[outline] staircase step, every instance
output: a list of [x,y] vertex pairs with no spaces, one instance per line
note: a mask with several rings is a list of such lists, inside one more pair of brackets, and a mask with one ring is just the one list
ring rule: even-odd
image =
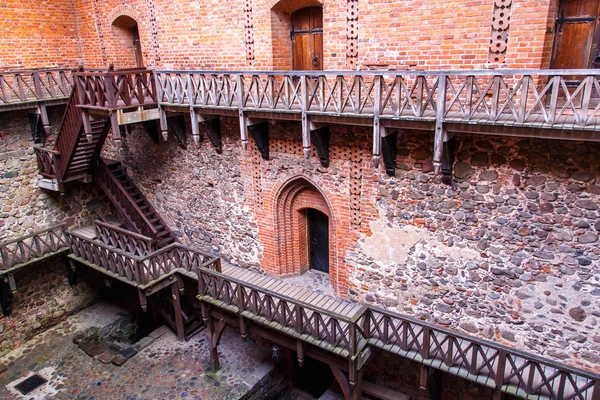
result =
[[173,238],[169,236],[169,237],[162,240],[159,240],[157,243],[157,245],[159,248],[165,246],[174,242],[174,240]]
[[[169,235],[170,232],[166,230],[162,230],[164,231],[159,231],[156,236],[158,237],[156,238],[161,238]],[[161,227],[165,227],[163,226],[161,225]]]

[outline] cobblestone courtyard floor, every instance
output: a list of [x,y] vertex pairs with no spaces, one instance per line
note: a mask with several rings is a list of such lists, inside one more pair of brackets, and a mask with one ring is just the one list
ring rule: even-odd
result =
[[[188,342],[180,343],[171,331],[163,335],[120,367],[103,363],[88,356],[71,341],[76,333],[93,326],[104,326],[124,315],[122,309],[102,303],[91,307],[69,318],[55,327],[37,336],[18,349],[6,355],[0,359],[8,368],[6,372],[0,375],[0,399],[16,399],[181,399],[226,400],[237,399],[244,395],[274,368],[269,349],[261,348],[250,341],[244,342],[238,333],[226,328],[219,349],[222,369],[217,376],[209,373],[209,356],[206,331],[201,332]],[[13,386],[34,373],[38,373],[48,379],[47,383],[26,396],[21,395]]]

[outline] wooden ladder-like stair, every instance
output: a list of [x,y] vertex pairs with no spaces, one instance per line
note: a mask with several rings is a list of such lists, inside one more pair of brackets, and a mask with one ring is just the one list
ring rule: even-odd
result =
[[[110,160],[99,160],[99,168],[104,173],[100,174],[97,173],[95,179],[124,219],[129,223],[131,230],[150,237],[156,241],[156,248],[160,248],[175,242],[175,236],[148,200],[122,167],[121,163]],[[107,178],[111,180],[110,184],[106,183]],[[113,193],[118,190],[122,193]],[[134,204],[122,204],[126,202]],[[130,215],[134,213],[138,215]]]

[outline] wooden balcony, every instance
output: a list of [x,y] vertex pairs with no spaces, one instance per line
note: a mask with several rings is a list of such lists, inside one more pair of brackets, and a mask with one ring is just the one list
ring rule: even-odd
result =
[[439,173],[442,163],[444,145],[456,132],[554,139],[600,141],[600,72],[596,70],[400,71],[353,72],[337,71],[307,72],[295,71],[273,72],[243,71],[179,71],[155,70],[158,105],[162,111],[175,111],[181,107],[189,108],[192,116],[192,127],[195,137],[199,136],[198,122],[211,115],[238,116],[240,120],[242,145],[248,142],[248,128],[255,120],[270,119],[297,121],[302,124],[302,138],[305,154],[310,154],[311,132],[327,124],[359,125],[373,127],[373,159],[376,166],[382,154],[382,140],[397,129],[415,129],[435,132],[434,165]]
[[35,108],[38,104],[53,105],[66,103],[71,93],[73,85],[73,77],[74,69],[49,69],[45,70],[36,70],[20,71],[0,72],[0,112],[20,109]]
[[[577,399],[597,400],[600,396],[600,375],[490,341],[467,335],[413,318],[369,305],[359,305],[319,294],[246,269],[229,266],[221,267],[220,260],[177,243],[152,252],[151,239],[105,224],[96,227],[97,236],[91,237],[68,230],[62,225],[0,244],[0,278],[6,278],[7,283],[0,284],[0,290],[17,290],[13,276],[18,269],[59,253],[68,252],[70,259],[137,288],[142,307],[146,307],[146,297],[172,285],[174,297],[181,291],[180,278],[193,279],[198,281],[198,298],[210,335],[211,365],[218,370],[218,343],[226,323],[240,329],[242,335],[259,335],[274,343],[295,350],[300,363],[307,356],[325,361],[337,369],[345,388],[360,388],[360,371],[375,348],[412,360],[422,366],[420,385],[427,386],[428,369],[432,368],[486,386],[494,391],[494,399],[500,399],[503,393],[524,399],[545,399],[554,400]],[[347,379],[340,371],[348,372]]]

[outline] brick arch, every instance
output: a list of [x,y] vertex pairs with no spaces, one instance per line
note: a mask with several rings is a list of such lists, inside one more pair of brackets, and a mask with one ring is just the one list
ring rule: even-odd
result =
[[308,244],[308,223],[306,215],[306,209],[317,209],[329,217],[329,242],[330,278],[332,285],[336,288],[338,266],[336,226],[336,216],[332,213],[333,208],[322,190],[306,176],[300,175],[283,182],[275,192],[272,210],[274,225],[274,245],[265,247],[265,263],[270,265],[265,265],[266,270],[281,276],[292,276],[299,275],[307,271],[309,267]]
[[122,4],[113,8],[107,15],[108,25],[113,25],[116,20],[120,17],[125,16],[129,17],[136,21],[138,25],[141,23],[142,19],[138,12],[132,7],[128,5]]
[[290,14],[297,10],[308,7],[323,7],[323,2],[316,0],[280,0],[276,1],[270,1],[270,9],[276,11],[281,11],[285,13]]

